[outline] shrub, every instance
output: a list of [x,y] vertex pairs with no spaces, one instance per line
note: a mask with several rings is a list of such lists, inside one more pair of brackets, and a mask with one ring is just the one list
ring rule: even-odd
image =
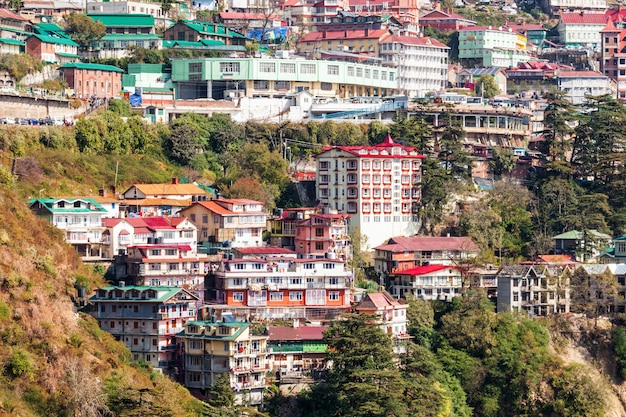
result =
[[0,322],[6,321],[10,316],[11,312],[11,311],[10,307],[6,304],[4,302],[0,301]]
[[34,373],[36,366],[34,361],[28,352],[20,349],[14,351],[9,360],[8,366],[8,370],[12,375],[16,376],[26,376],[32,380],[34,376]]

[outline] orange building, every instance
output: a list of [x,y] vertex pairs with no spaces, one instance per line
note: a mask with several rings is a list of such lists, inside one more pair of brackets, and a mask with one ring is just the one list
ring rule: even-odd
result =
[[93,97],[106,98],[119,97],[122,88],[121,81],[122,74],[124,71],[117,67],[109,65],[85,63],[71,63],[61,66],[59,69],[62,73],[64,79],[67,83],[69,88],[73,89],[77,97],[86,98]]
[[250,318],[255,317],[260,318],[287,317],[294,318],[329,319],[339,315],[350,308],[350,290],[353,279],[352,271],[342,261],[334,259],[298,259],[294,256],[245,258],[237,258],[231,257],[223,259],[208,280],[208,301],[217,304],[212,307],[218,310],[222,308],[227,310],[237,317]]

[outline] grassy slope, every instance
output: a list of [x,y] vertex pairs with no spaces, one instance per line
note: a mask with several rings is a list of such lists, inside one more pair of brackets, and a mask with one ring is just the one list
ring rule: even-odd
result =
[[[131,415],[133,409],[138,410],[139,404],[158,404],[160,415],[184,416],[198,414],[189,410],[198,406],[186,390],[166,379],[128,364],[129,353],[123,345],[101,330],[90,316],[75,314],[72,301],[75,279],[87,282],[91,290],[101,284],[101,279],[83,265],[73,249],[64,242],[61,233],[31,213],[25,200],[43,190],[41,195],[93,194],[99,188],[113,183],[115,175],[115,161],[104,157],[79,155],[68,149],[51,149],[37,146],[37,130],[31,129],[26,133],[4,132],[0,146],[0,183],[0,219],[0,415],[40,416],[71,415],[79,409],[85,412],[90,407],[102,403],[105,398],[98,395],[104,390],[111,394],[106,398],[127,404],[126,410],[116,410],[118,415]],[[119,185],[135,177],[139,181],[155,179],[166,180],[173,174],[164,164],[135,157],[120,157]],[[31,168],[15,182],[6,179],[12,163],[16,137],[20,137],[25,150],[16,154],[23,158],[34,157],[44,169]]]

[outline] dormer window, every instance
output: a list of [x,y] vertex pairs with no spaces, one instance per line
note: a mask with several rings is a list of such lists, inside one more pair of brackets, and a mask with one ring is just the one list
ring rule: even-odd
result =
[[222,326],[220,328],[219,326],[218,334],[221,335],[230,335],[230,329],[228,327]]
[[65,202],[63,201],[59,201],[57,204],[59,208],[64,208],[65,206]]
[[80,208],[81,206],[81,202],[79,201],[75,201],[74,204],[74,208]]

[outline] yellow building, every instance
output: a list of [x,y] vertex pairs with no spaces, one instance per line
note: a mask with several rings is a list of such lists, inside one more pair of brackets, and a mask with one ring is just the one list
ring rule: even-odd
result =
[[208,390],[222,374],[229,375],[230,385],[236,392],[236,402],[254,405],[262,403],[263,391],[266,386],[266,375],[270,370],[267,347],[268,336],[251,335],[250,322],[219,322],[215,320],[208,321],[190,321],[185,324],[184,329],[177,337],[184,344],[183,365],[183,380],[186,387],[191,390],[200,390],[205,396]]
[[388,29],[364,29],[362,30],[313,32],[306,35],[298,40],[297,47],[298,54],[306,56],[315,59],[320,59],[325,51],[337,51],[364,55],[364,58],[368,56],[375,57],[379,57],[380,45],[380,40],[384,37],[391,33]]

